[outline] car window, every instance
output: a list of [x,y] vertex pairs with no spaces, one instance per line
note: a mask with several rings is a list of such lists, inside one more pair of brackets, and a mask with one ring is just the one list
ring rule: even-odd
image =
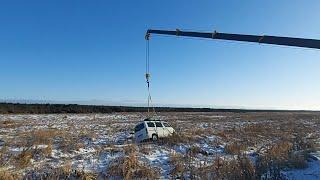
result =
[[153,122],[149,122],[147,123],[148,127],[155,127],[154,123]]
[[162,123],[160,122],[155,122],[157,128],[158,127],[163,127]]
[[138,125],[135,127],[135,132],[137,132],[144,128],[144,124],[142,123]]
[[170,127],[172,126],[168,123],[164,123],[162,124],[166,127]]

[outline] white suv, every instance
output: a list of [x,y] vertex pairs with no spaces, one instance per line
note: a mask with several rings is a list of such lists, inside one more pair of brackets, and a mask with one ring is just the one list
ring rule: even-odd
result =
[[168,123],[158,120],[145,119],[144,121],[135,126],[134,133],[135,131],[135,139],[138,143],[139,142],[146,140],[151,139],[154,141],[156,141],[159,139],[157,138],[167,137],[171,135],[175,132],[174,130]]

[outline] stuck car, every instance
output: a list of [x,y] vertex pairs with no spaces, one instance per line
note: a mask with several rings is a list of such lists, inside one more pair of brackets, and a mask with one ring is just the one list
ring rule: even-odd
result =
[[157,120],[153,120],[149,118],[147,118],[142,122],[138,123],[135,127],[134,132],[135,136],[135,140],[138,142],[140,142],[151,139],[151,140],[156,141],[160,138],[167,137],[173,134],[175,131],[169,124],[169,123],[163,121]]

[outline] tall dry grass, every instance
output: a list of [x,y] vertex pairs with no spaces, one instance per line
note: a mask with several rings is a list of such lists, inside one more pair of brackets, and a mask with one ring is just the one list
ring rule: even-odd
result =
[[21,178],[19,177],[18,176],[7,171],[1,170],[0,171],[0,180],[15,180]]
[[140,162],[137,158],[137,149],[134,145],[130,145],[125,147],[124,152],[125,156],[122,156],[112,161],[112,162],[106,170],[108,178],[112,178],[116,177],[126,179],[124,180],[135,179],[156,179],[159,177],[159,173],[157,169],[151,167],[147,164],[144,164]]

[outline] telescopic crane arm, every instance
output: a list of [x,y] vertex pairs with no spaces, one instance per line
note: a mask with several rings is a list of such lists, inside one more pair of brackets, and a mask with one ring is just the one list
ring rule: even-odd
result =
[[174,30],[176,31],[165,30],[161,30],[149,29],[146,34],[145,39],[149,40],[151,34],[171,35],[189,37],[193,37],[211,39],[229,40],[231,41],[254,42],[264,44],[270,44],[287,46],[302,47],[307,48],[320,49],[320,40],[314,39],[306,39],[302,38],[286,37],[273,36],[263,35],[262,36],[256,35],[232,34],[228,33],[222,33],[214,31],[215,32],[201,32],[185,31],[181,31],[178,29]]

